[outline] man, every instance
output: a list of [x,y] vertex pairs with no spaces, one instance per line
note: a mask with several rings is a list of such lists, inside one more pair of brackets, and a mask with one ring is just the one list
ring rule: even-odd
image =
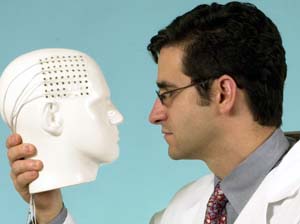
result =
[[[161,125],[165,140],[169,145],[169,156],[174,159],[199,159],[204,161],[214,173],[186,186],[177,193],[166,208],[152,218],[151,223],[159,224],[234,223],[300,223],[300,217],[298,209],[300,204],[300,175],[295,172],[299,169],[299,143],[295,144],[295,140],[286,138],[280,129],[282,113],[283,87],[286,76],[285,54],[279,33],[273,22],[254,6],[249,4],[234,2],[224,5],[201,5],[177,18],[168,26],[152,38],[148,48],[158,65],[158,98],[155,102],[149,118],[151,123]],[[33,146],[27,147],[21,144],[21,137],[16,135],[8,139],[8,156],[12,166],[12,178],[16,188],[24,198],[28,193],[27,185],[36,178],[42,166],[40,161],[33,167],[33,161],[20,159],[34,154],[36,150]],[[35,196],[38,223],[48,223],[63,216],[62,199],[58,190]]]

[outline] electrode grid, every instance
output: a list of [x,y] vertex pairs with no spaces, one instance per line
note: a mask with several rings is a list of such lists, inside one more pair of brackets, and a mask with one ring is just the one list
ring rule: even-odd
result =
[[82,96],[90,94],[89,89],[89,84],[86,63],[83,56],[79,55],[70,55],[66,56],[53,56],[38,60],[42,67],[43,84],[44,94],[46,98],[62,98],[70,96]]

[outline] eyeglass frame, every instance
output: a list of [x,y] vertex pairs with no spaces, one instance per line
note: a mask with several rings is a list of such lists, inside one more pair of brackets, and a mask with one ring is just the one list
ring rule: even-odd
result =
[[[196,85],[196,84],[200,84],[200,85],[205,83],[206,82],[210,80],[211,79],[207,79],[203,80],[195,81],[190,84],[186,86],[181,87],[167,91],[160,94],[158,90],[155,91],[162,105],[167,106],[164,101],[165,101],[166,98],[171,98],[172,96],[172,93],[176,92],[180,90],[183,90]],[[170,97],[167,97],[165,96],[169,94],[171,93],[171,95],[168,96]]]

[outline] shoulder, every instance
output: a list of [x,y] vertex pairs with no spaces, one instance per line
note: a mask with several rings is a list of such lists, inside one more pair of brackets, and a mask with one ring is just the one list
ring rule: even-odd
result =
[[202,200],[206,201],[207,199],[207,194],[209,198],[209,196],[213,190],[214,176],[213,174],[209,174],[199,179],[187,184],[184,186],[175,194],[166,208],[157,213],[155,213],[151,220],[150,224],[161,224],[161,221],[166,214],[171,213],[171,214],[183,212],[188,208]]
[[203,192],[209,191],[210,192],[213,186],[214,180],[214,176],[213,174],[209,174],[182,187],[174,196],[171,201],[172,202],[170,203],[175,202],[178,200],[188,200],[195,196],[194,194],[197,193],[205,193]]

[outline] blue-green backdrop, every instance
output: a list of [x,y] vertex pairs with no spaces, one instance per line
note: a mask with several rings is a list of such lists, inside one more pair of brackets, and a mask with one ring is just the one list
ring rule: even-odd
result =
[[[53,47],[74,48],[85,52],[93,57],[101,66],[111,90],[113,101],[123,114],[126,120],[120,127],[120,146],[121,152],[119,160],[112,164],[102,167],[95,182],[67,188],[63,190],[66,205],[73,215],[78,223],[127,223],[134,224],[147,223],[153,213],[166,205],[171,197],[182,185],[205,174],[209,171],[201,161],[173,161],[168,158],[166,145],[160,133],[160,128],[152,126],[147,122],[148,115],[155,97],[156,66],[152,61],[146,49],[150,37],[170,22],[176,16],[183,13],[201,3],[208,3],[212,1],[186,0],[122,0],[87,0],[83,1],[75,0],[0,0],[0,72],[16,56],[35,49]],[[288,75],[285,92],[283,130],[300,130],[299,119],[300,110],[298,92],[300,80],[299,72],[300,68],[298,56],[299,52],[300,29],[299,18],[300,0],[255,0],[251,1],[265,12],[279,27],[287,53]],[[0,223],[24,224],[28,207],[15,191],[9,176],[10,171],[6,156],[5,140],[10,132],[1,120],[0,125]],[[224,3],[229,1],[218,1]]]

